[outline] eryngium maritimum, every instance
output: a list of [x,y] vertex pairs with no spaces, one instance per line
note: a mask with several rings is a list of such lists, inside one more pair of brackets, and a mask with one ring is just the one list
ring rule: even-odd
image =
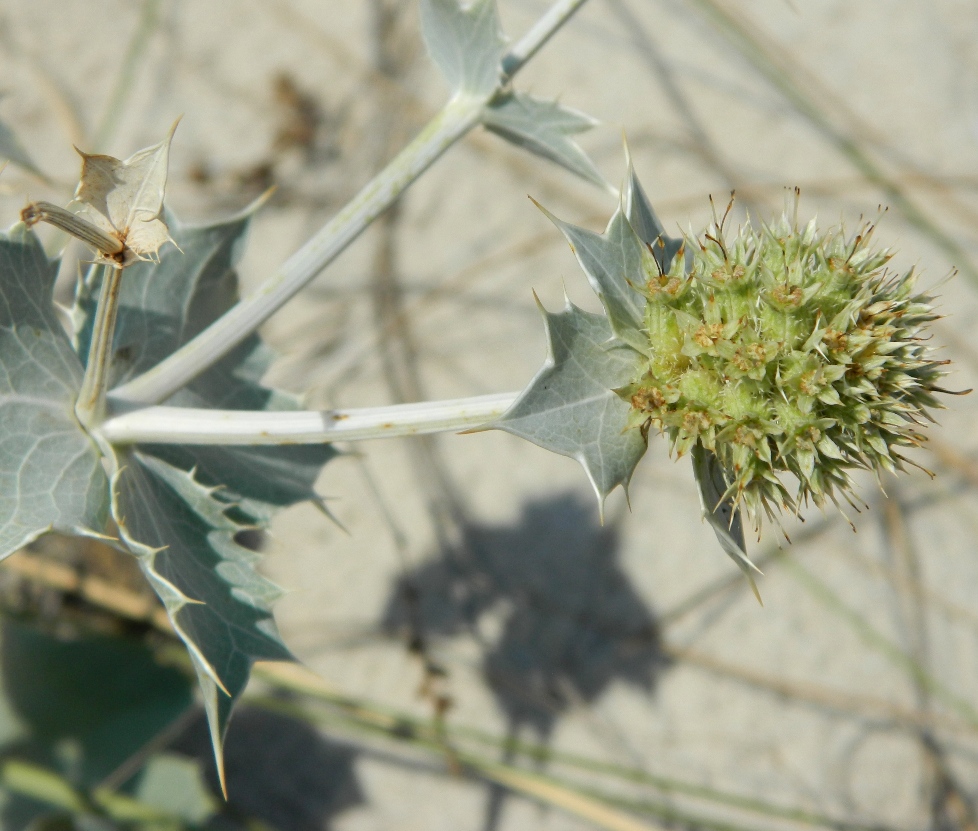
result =
[[891,254],[871,247],[872,226],[866,225],[853,237],[838,228],[819,233],[813,220],[803,230],[785,216],[775,224],[756,229],[748,223],[735,237],[725,238],[722,222],[715,222],[701,240],[686,240],[691,256],[678,255],[664,272],[650,254],[645,260],[644,284],[634,286],[647,298],[644,320],[650,347],[635,381],[615,391],[632,406],[630,425],[646,432],[653,428],[667,434],[679,456],[698,443],[715,453],[730,481],[729,494],[758,524],[761,506],[770,518],[776,509],[797,512],[809,499],[819,506],[840,494],[851,503],[852,469],[896,471],[908,461],[899,451],[922,442],[921,424],[931,419],[927,409],[942,406],[934,397],[947,362],[936,360],[922,333],[936,316],[928,296],[914,293],[915,273],[895,275],[885,270]]

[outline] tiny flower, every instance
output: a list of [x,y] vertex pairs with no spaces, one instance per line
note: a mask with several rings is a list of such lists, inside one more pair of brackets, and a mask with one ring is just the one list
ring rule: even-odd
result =
[[632,382],[615,391],[633,408],[628,424],[646,433],[653,429],[665,434],[678,456],[698,446],[714,454],[729,484],[724,498],[744,507],[757,526],[762,508],[770,517],[778,510],[796,512],[809,501],[819,506],[840,496],[851,502],[853,469],[896,472],[910,462],[901,451],[921,444],[921,424],[932,419],[928,411],[941,406],[935,397],[947,363],[936,359],[924,336],[925,326],[937,318],[928,296],[916,293],[913,270],[899,276],[886,271],[891,255],[872,246],[873,226],[866,225],[853,237],[836,228],[821,233],[813,221],[803,228],[783,217],[776,223],[756,228],[749,222],[731,239],[717,220],[700,239],[686,239],[687,256],[676,255],[666,268],[648,251],[642,279],[629,281],[645,296],[644,329],[649,345]]

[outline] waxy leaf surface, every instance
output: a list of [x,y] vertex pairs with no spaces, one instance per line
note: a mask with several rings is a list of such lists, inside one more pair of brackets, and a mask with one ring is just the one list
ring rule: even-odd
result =
[[627,429],[630,407],[612,389],[631,380],[636,372],[640,357],[634,350],[615,341],[606,317],[583,311],[569,303],[562,312],[554,314],[543,311],[549,340],[549,355],[544,366],[513,406],[493,426],[526,439],[544,448],[576,459],[584,468],[602,504],[608,493],[619,485],[626,486],[636,465],[646,449],[646,442],[638,429]]
[[623,211],[620,207],[613,216],[603,235],[562,221],[544,209],[545,213],[563,233],[606,311],[611,328],[611,334],[640,352],[648,351],[648,338],[643,332],[645,299],[631,286],[643,285],[646,280],[643,263],[644,244],[635,233]]
[[641,241],[650,246],[662,272],[668,271],[673,258],[682,246],[684,240],[667,236],[665,231],[645,193],[638,179],[629,157],[626,182],[622,195],[622,203],[625,215],[634,231]]
[[[336,453],[328,446],[244,447],[143,445],[119,452],[113,511],[129,548],[136,553],[151,583],[160,595],[197,668],[218,759],[233,701],[242,692],[254,660],[290,658],[275,632],[269,605],[278,591],[254,571],[255,555],[234,542],[234,536],[253,524],[264,524],[278,508],[318,497],[312,487],[322,467]],[[186,226],[171,216],[167,219],[179,248],[164,249],[159,262],[136,262],[124,271],[114,345],[114,383],[120,383],[155,365],[230,308],[238,297],[235,270],[253,210],[209,226]],[[176,406],[252,410],[298,408],[294,397],[260,386],[260,381],[273,355],[254,335],[164,403]],[[101,270],[93,270],[79,286],[75,312],[80,353],[87,353]]]
[[697,442],[691,450],[694,474],[698,490],[703,517],[714,531],[723,549],[739,567],[747,578],[757,601],[762,602],[753,574],[761,572],[747,556],[741,511],[736,506],[732,495],[727,493],[729,483],[720,463],[715,454]]
[[48,260],[34,234],[20,225],[0,237],[0,559],[49,531],[99,536],[104,533],[109,510],[108,481],[100,460],[100,452],[74,416],[74,406],[84,370],[60,324],[51,299],[57,264]]
[[246,528],[228,517],[229,503],[215,498],[213,490],[200,484],[191,474],[150,455],[133,450],[119,453],[118,471],[113,480],[113,510],[124,541],[137,558],[151,585],[164,603],[173,626],[188,649],[200,682],[219,771],[224,738],[233,703],[245,689],[254,660],[292,660],[291,654],[280,640],[272,616],[271,605],[281,592],[255,570],[260,556],[236,543],[235,536]]
[[482,120],[486,127],[512,143],[558,164],[575,174],[601,187],[608,186],[604,178],[584,151],[573,141],[572,136],[594,127],[598,122],[583,113],[563,106],[554,101],[544,101],[518,92],[495,98],[484,110]]
[[421,7],[422,33],[431,58],[439,68],[456,95],[484,96],[489,94],[499,86],[501,74],[501,62],[505,49],[505,41],[498,16],[495,0],[476,0],[465,7],[457,0],[422,0]]
[[[157,263],[135,263],[125,270],[114,345],[114,384],[122,383],[147,370],[196,335],[237,301],[236,266],[253,212],[249,210],[222,222],[204,226],[187,226],[168,214],[167,220],[179,249],[167,248]],[[323,465],[336,454],[330,446],[243,447],[157,445],[141,448],[185,470],[196,469],[197,478],[207,486],[222,485],[219,497],[235,501],[255,521],[266,521],[276,509],[301,501],[318,499],[312,487]],[[176,406],[256,410],[298,409],[300,403],[294,397],[262,386],[260,381],[274,354],[254,335],[164,403]],[[75,310],[80,353],[86,355],[100,274],[96,269],[80,287]]]

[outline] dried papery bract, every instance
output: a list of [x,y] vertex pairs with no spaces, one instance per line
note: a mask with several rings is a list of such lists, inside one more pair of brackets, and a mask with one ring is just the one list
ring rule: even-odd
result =
[[84,213],[80,216],[47,202],[33,202],[22,210],[21,218],[29,227],[41,221],[51,224],[94,248],[97,254],[96,260],[120,269],[137,260],[156,259],[162,245],[173,240],[162,217],[167,171],[169,146],[177,126],[175,122],[168,134],[161,142],[139,151],[124,161],[107,155],[88,154],[78,150],[83,160],[79,183],[75,193],[75,201],[82,205]]

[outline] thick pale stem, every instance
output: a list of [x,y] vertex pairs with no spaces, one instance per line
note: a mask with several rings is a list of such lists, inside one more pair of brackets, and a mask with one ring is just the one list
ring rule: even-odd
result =
[[482,426],[502,415],[517,398],[517,393],[504,393],[464,399],[342,410],[310,411],[257,411],[223,410],[153,406],[139,409],[113,417],[99,426],[99,435],[112,445],[140,443],[215,445],[274,445],[317,444],[459,431]]
[[[483,109],[497,92],[493,92],[482,98],[459,96],[454,97],[419,135],[332,220],[281,266],[279,271],[196,337],[144,374],[111,391],[110,399],[121,404],[154,404],[164,400],[212,365],[253,332],[331,262],[385,210],[443,153],[478,123]],[[503,60],[502,88],[549,38],[586,0],[558,0]]]
[[88,428],[96,426],[105,414],[106,390],[112,353],[112,349],[123,268],[103,266],[101,289],[94,322],[85,373],[75,408],[76,415],[81,423]]

